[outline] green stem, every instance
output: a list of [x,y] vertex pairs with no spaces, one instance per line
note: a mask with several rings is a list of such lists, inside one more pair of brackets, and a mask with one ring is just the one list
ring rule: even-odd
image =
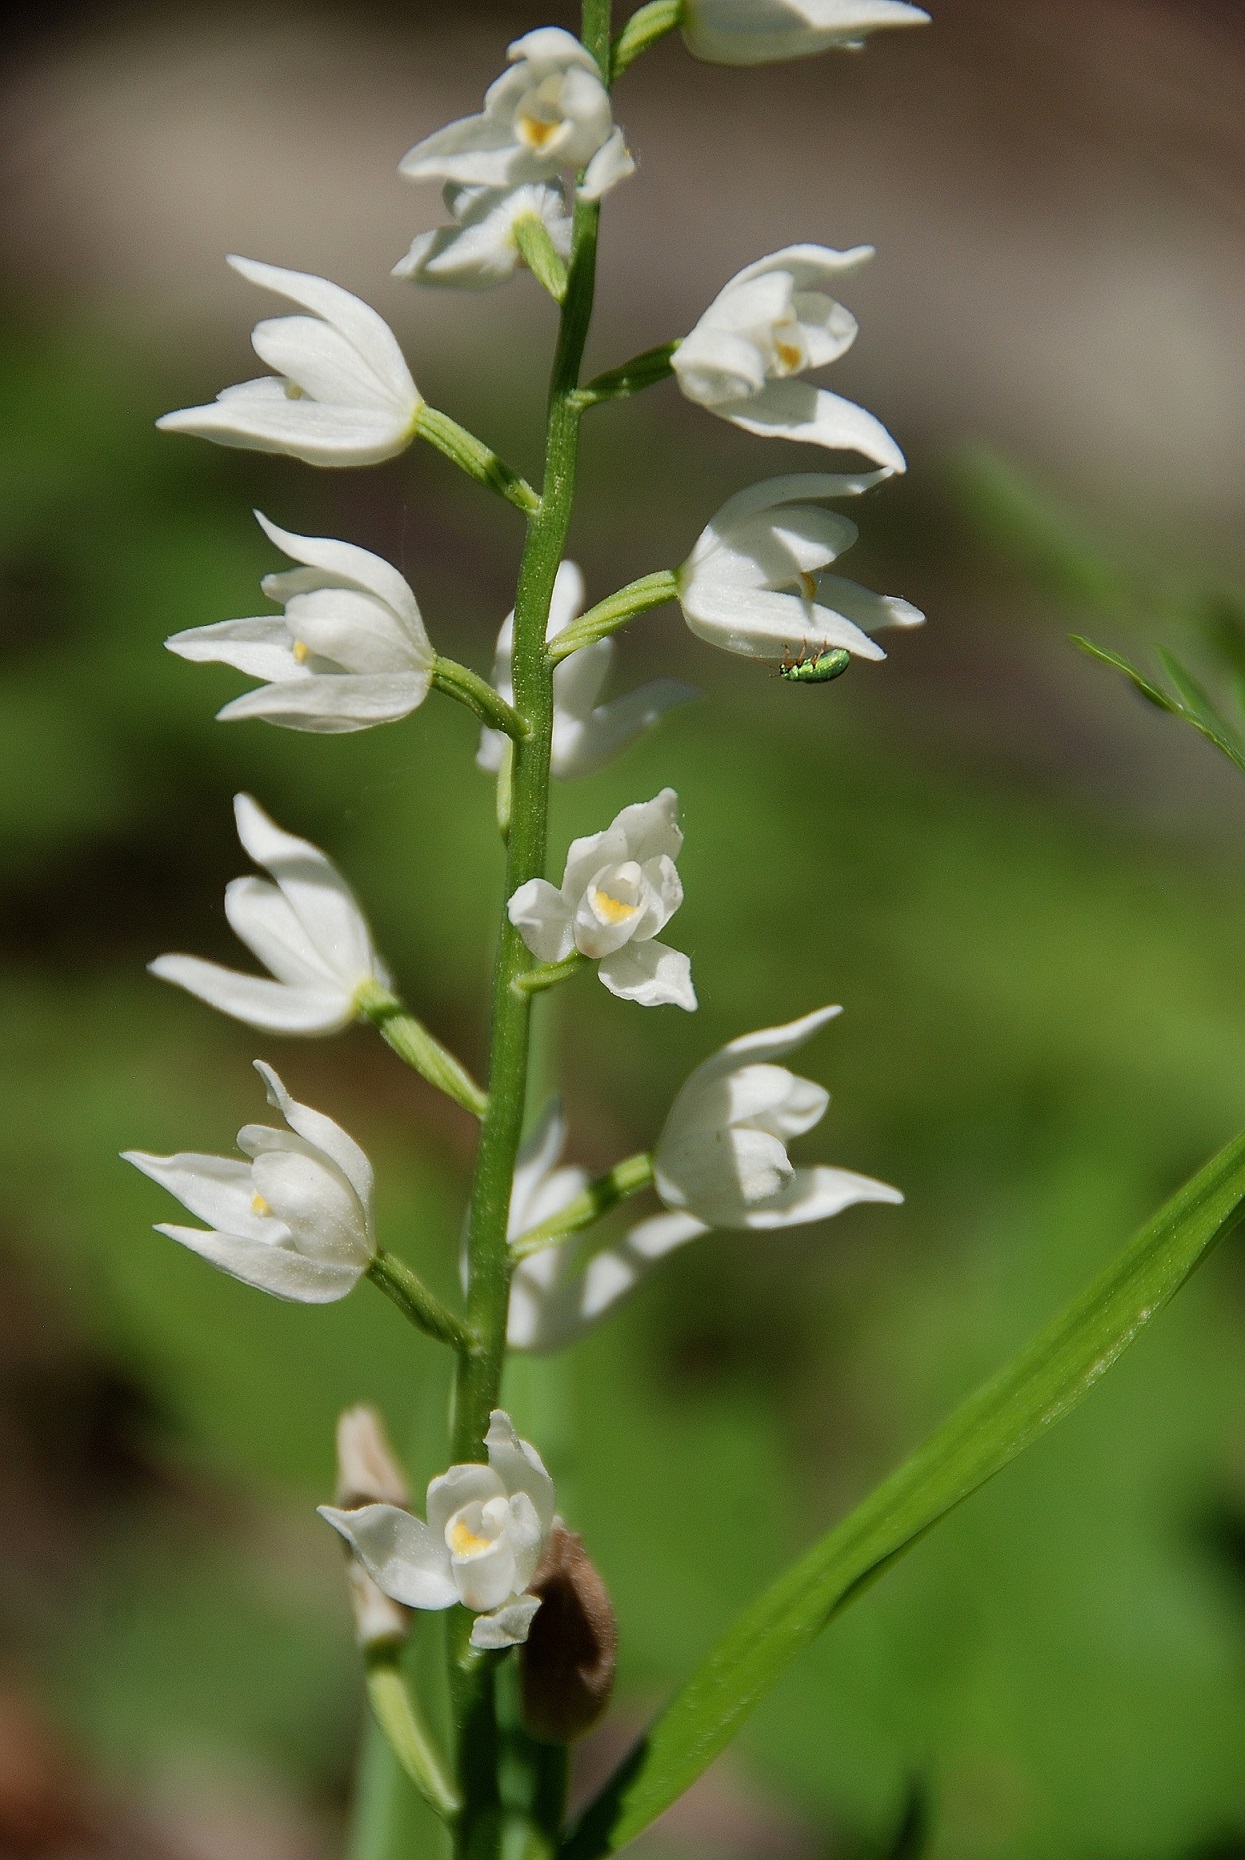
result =
[[375,1256],[366,1274],[418,1328],[463,1353],[471,1349],[473,1340],[466,1326],[428,1289],[414,1272],[396,1255],[382,1251]]
[[557,663],[579,650],[612,633],[639,614],[678,598],[678,577],[672,570],[654,572],[631,583],[588,610],[550,642],[547,650],[551,663]]
[[679,24],[684,0],[649,0],[628,21],[614,42],[611,65],[613,78],[617,79],[641,53]]
[[580,952],[574,951],[571,955],[557,963],[540,964],[516,976],[511,983],[512,990],[525,998],[554,986],[573,975],[586,964],[587,960]]
[[533,1739],[529,1744],[533,1792],[528,1818],[529,1822],[527,1837],[520,1860],[555,1860],[560,1843],[567,1802],[570,1752],[568,1746],[536,1743]]
[[618,1163],[608,1173],[589,1184],[584,1191],[557,1214],[525,1233],[511,1245],[511,1253],[516,1261],[558,1243],[595,1222],[620,1202],[651,1185],[654,1174],[652,1157],[647,1153],[640,1153]]
[[524,726],[512,707],[478,673],[438,654],[432,676],[434,687],[465,705],[486,725],[516,739],[524,735]]
[[399,1762],[429,1806],[445,1821],[453,1821],[460,1811],[461,1801],[401,1669],[401,1648],[393,1643],[382,1643],[365,1651],[366,1681],[371,1708]]
[[577,392],[577,404],[583,409],[608,401],[633,395],[669,377],[672,372],[672,358],[683,338],[678,338],[644,351],[619,367],[597,376]]
[[[575,489],[580,411],[574,400],[593,306],[599,205],[576,202],[566,288],[550,385],[543,490],[533,509],[516,589],[513,660],[514,707],[528,732],[513,744],[510,827],[507,842],[505,898],[545,871],[553,712],[552,663],[544,646],[553,585],[565,548]],[[523,1123],[528,1075],[531,1000],[511,984],[532,965],[529,954],[503,905],[493,985],[488,1107],[484,1115],[468,1219],[468,1325],[476,1346],[458,1357],[454,1394],[453,1448],[456,1461],[482,1460],[490,1411],[500,1398],[512,1264],[507,1237],[510,1192]],[[458,1860],[497,1860],[502,1826],[498,1796],[495,1661],[470,1654],[466,1610],[448,1623],[449,1677],[463,1813],[455,1829]],[[583,41],[609,83],[610,0],[583,0]]]
[[356,993],[356,1006],[360,1015],[371,1023],[399,1056],[430,1083],[476,1117],[483,1118],[488,1104],[487,1096],[453,1054],[438,1041],[421,1022],[407,1012],[401,1001],[377,984],[369,984]]
[[540,498],[522,476],[498,457],[487,445],[446,414],[425,404],[418,415],[416,436],[426,440],[474,479],[499,493],[525,514],[531,517],[540,507]]

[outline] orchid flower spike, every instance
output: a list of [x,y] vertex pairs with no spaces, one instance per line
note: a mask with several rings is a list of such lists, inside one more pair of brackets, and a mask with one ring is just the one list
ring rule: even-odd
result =
[[731,65],[749,65],[798,58],[833,48],[860,50],[868,34],[878,29],[928,23],[929,14],[904,0],[683,0],[680,17],[686,49],[702,60]]
[[675,863],[684,840],[677,822],[678,795],[668,787],[650,802],[625,807],[606,830],[571,842],[560,890],[544,879],[532,879],[518,888],[509,901],[508,914],[532,954],[545,963],[563,962],[575,952],[597,962],[600,981],[616,996],[645,1005],[673,1004],[692,1011],[697,1006],[688,957],[655,940],[684,899]]
[[272,1067],[256,1061],[270,1104],[282,1113],[287,1129],[246,1124],[236,1139],[248,1161],[191,1153],[162,1157],[134,1151],[122,1153],[125,1159],[171,1192],[206,1228],[160,1223],[156,1228],[230,1275],[287,1301],[311,1304],[332,1303],[348,1295],[375,1258],[372,1167],[362,1149],[330,1118],[292,1099]]
[[459,1463],[429,1483],[425,1522],[393,1504],[370,1504],[351,1510],[320,1506],[319,1513],[346,1541],[382,1591],[406,1607],[436,1611],[461,1603],[477,1616],[471,1631],[472,1646],[491,1651],[524,1643],[541,1602],[528,1591],[555,1519],[555,1486],[534,1447],[518,1437],[508,1414],[494,1409],[485,1441],[489,1464]]
[[223,663],[269,682],[227,704],[216,714],[221,721],[259,718],[287,728],[322,733],[352,732],[405,717],[425,701],[436,662],[414,595],[402,575],[380,557],[346,542],[298,536],[280,529],[256,511],[256,518],[270,540],[301,566],[266,576],[260,585],[269,599],[284,604],[285,614],[235,620],[180,631],[165,642],[169,650],[190,661]]
[[[832,1166],[794,1167],[785,1143],[816,1125],[830,1101],[823,1088],[774,1063],[805,1042],[841,1010],[829,1006],[778,1028],[765,1029],[733,1041],[691,1073],[675,1100],[654,1152],[654,1187],[668,1210],[634,1225],[621,1241],[587,1257],[584,1237],[541,1249],[521,1260],[513,1276],[508,1318],[508,1344],[513,1350],[544,1354],[574,1341],[630,1294],[674,1250],[717,1227],[767,1230],[824,1220],[859,1202],[902,1203],[902,1193],[874,1179]],[[564,1124],[546,1117],[516,1168],[511,1207],[511,1239],[551,1218],[581,1192],[580,1172],[557,1167],[565,1136]]]
[[[606,637],[559,661],[553,672],[554,717],[550,769],[554,778],[569,779],[595,772],[656,724],[667,710],[701,696],[696,688],[672,679],[661,678],[604,705],[596,703],[611,668],[615,649],[613,639]],[[545,638],[551,641],[579,615],[585,602],[582,571],[571,561],[562,561],[556,575]],[[499,633],[491,682],[499,694],[513,704],[512,660],[514,612],[510,612]],[[501,732],[484,728],[476,763],[492,773],[500,769],[507,740]]]
[[341,467],[372,464],[399,455],[413,441],[423,403],[395,337],[380,315],[345,289],[316,276],[231,256],[228,263],[249,281],[290,299],[308,314],[265,319],[255,326],[251,340],[258,356],[277,373],[222,390],[214,403],[167,414],[156,422],[162,430],[193,434],[227,446],[289,455],[314,465]]
[[406,257],[393,268],[393,275],[418,283],[472,289],[488,289],[508,281],[524,262],[515,230],[525,219],[542,221],[555,251],[565,263],[570,256],[571,223],[558,182],[524,182],[509,188],[471,186],[450,182],[444,187],[444,201],[454,223],[416,236]]
[[798,474],[765,481],[728,499],[706,528],[677,574],[679,602],[690,630],[709,643],[749,657],[792,664],[828,648],[840,648],[875,662],[887,656],[869,634],[885,627],[915,627],[925,619],[920,611],[898,596],[879,595],[823,569],[854,542],[859,531],[850,520],[811,501],[861,493],[888,475],[881,472],[867,475]]
[[320,848],[280,830],[249,795],[235,796],[235,819],[243,849],[271,874],[274,884],[250,875],[233,881],[225,889],[225,913],[232,929],[269,971],[272,978],[248,975],[186,954],[163,955],[149,965],[151,973],[180,987],[232,1017],[268,1031],[307,1035],[336,1032],[357,1017],[360,992],[374,985],[388,990],[390,981],[374,949],[369,927],[352,892]]
[[853,316],[822,287],[856,271],[873,256],[873,247],[861,246],[842,252],[816,245],[793,245],[746,266],[723,289],[674,352],[670,363],[684,396],[751,433],[857,451],[893,473],[905,470],[904,456],[883,425],[859,405],[796,377],[837,360],[854,342],[859,327]]
[[434,179],[494,189],[551,179],[563,170],[584,171],[577,192],[584,200],[597,200],[634,170],[634,162],[613,122],[609,96],[594,58],[579,40],[560,27],[542,27],[526,34],[508,47],[509,69],[488,88],[482,113],[453,122],[414,146],[400,163],[399,172],[412,182]]

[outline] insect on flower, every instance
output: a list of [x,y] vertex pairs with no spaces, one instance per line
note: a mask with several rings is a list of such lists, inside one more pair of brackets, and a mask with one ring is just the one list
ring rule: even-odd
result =
[[817,651],[811,656],[807,656],[807,650],[797,659],[785,656],[779,668],[780,676],[791,682],[804,683],[823,683],[839,677],[847,668],[852,655],[844,648],[837,647]]

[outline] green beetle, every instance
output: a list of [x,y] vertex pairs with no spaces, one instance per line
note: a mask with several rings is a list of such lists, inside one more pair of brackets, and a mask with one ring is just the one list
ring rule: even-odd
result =
[[786,657],[780,666],[780,675],[791,682],[822,683],[838,677],[846,670],[850,662],[851,654],[843,648],[830,648],[796,660]]

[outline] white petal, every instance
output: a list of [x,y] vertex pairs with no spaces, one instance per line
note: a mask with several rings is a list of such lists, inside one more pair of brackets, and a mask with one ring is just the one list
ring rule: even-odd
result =
[[655,1263],[686,1243],[710,1231],[708,1224],[683,1211],[663,1213],[649,1217],[632,1228],[626,1237],[626,1249],[639,1260]]
[[620,998],[635,1001],[644,1006],[672,1004],[693,1012],[698,1005],[690,973],[690,960],[686,954],[671,949],[654,940],[630,943],[603,959],[598,965],[598,975],[608,990]]
[[794,293],[812,291],[857,271],[875,255],[875,248],[869,245],[861,245],[842,251],[812,243],[801,243],[787,246],[744,267],[730,283],[738,285],[773,272],[785,272],[790,276]]
[[269,616],[240,619],[182,630],[165,640],[166,648],[188,661],[223,663],[252,676],[268,681],[305,678],[311,675],[294,657],[291,636],[283,618]]
[[294,1132],[329,1157],[350,1184],[362,1207],[370,1213],[374,1187],[374,1173],[369,1160],[362,1148],[332,1119],[292,1098],[273,1068],[261,1061],[254,1061],[254,1067],[265,1084],[269,1101],[279,1111]]
[[598,201],[618,183],[634,174],[636,165],[634,159],[626,147],[622,129],[616,126],[588,163],[583,178],[576,191],[579,198],[586,201]]
[[817,585],[817,603],[819,608],[829,608],[868,632],[887,627],[911,627],[923,624],[925,615],[901,597],[877,594],[837,575],[820,574]]
[[831,449],[857,450],[895,473],[906,470],[904,456],[887,430],[875,417],[856,404],[804,381],[792,378],[770,382],[749,401],[713,409],[745,430],[764,437],[775,437],[822,445]]
[[179,1153],[164,1157],[136,1151],[122,1152],[123,1158],[176,1197],[189,1212],[212,1227],[248,1239],[267,1243],[273,1226],[254,1210],[250,1162],[195,1153]]
[[349,887],[319,847],[282,831],[248,795],[235,796],[235,812],[239,838],[252,859],[268,868],[324,962],[345,988],[352,991],[367,979],[382,978],[375,956],[367,923]]
[[[552,774],[562,780],[587,775],[603,766],[659,721],[666,711],[704,696],[698,689],[675,679],[659,679],[597,708],[569,742],[565,730],[561,747],[558,738],[558,720],[555,716]],[[573,665],[584,652],[565,662]]]
[[829,1094],[818,1084],[794,1074],[785,1067],[763,1063],[752,1063],[726,1074],[719,1082],[727,1097],[727,1121],[733,1124],[747,1123],[784,1140],[803,1134],[819,1122],[829,1104]]
[[514,1556],[515,1570],[513,1585],[516,1592],[525,1591],[536,1573],[547,1529],[540,1518],[531,1499],[525,1491],[513,1493],[510,1499],[510,1517],[507,1528],[507,1536]]
[[792,1180],[770,1201],[762,1206],[749,1208],[737,1224],[752,1229],[764,1230],[813,1222],[831,1217],[851,1205],[862,1202],[903,1203],[901,1192],[884,1183],[846,1170],[825,1166],[796,1170]]
[[833,1005],[815,1010],[790,1022],[763,1029],[738,1037],[725,1045],[690,1074],[679,1096],[690,1093],[698,1083],[711,1080],[746,1063],[763,1063],[782,1058],[801,1047],[832,1019],[842,1012],[841,1006]]
[[321,956],[287,898],[274,884],[253,875],[230,881],[225,892],[225,916],[235,934],[280,982],[296,986],[331,987],[337,994],[342,992],[340,981]]
[[681,593],[680,604],[690,630],[713,645],[739,654],[777,661],[805,656],[810,648],[840,647],[866,660],[882,661],[886,652],[850,621],[826,607],[791,594],[743,588],[737,590],[692,582]]
[[441,1538],[453,1514],[474,1501],[484,1502],[506,1494],[500,1477],[488,1465],[469,1462],[454,1465],[432,1480],[427,1488],[426,1511],[429,1529]]
[[490,1465],[501,1479],[509,1494],[524,1493],[531,1500],[543,1531],[547,1532],[552,1523],[555,1507],[554,1484],[534,1446],[518,1437],[508,1414],[498,1408],[490,1414],[490,1426],[485,1439]]
[[581,67],[599,81],[597,62],[581,41],[563,27],[539,27],[529,31],[510,43],[507,49],[507,63],[514,64],[524,61],[552,71],[565,68]]
[[336,1032],[354,1019],[353,1003],[338,990],[310,985],[298,987],[234,971],[217,964],[187,955],[172,954],[160,957],[148,965],[150,973],[183,988],[220,1011],[262,1030],[306,1035]]
[[[266,1147],[253,1154],[252,1174],[256,1191],[290,1231],[295,1248],[308,1259],[352,1268],[359,1274],[367,1269],[375,1255],[375,1247],[361,1203],[350,1184],[326,1156],[306,1145],[296,1147]],[[240,1146],[247,1149],[258,1128],[250,1125],[239,1135]]]
[[227,703],[216,715],[220,721],[264,720],[278,726],[307,732],[329,734],[354,732],[403,719],[422,704],[431,686],[431,674],[386,673],[378,674],[312,676],[310,680],[266,685]]
[[488,1614],[478,1615],[472,1625],[470,1644],[480,1650],[497,1651],[527,1642],[531,1624],[541,1604],[540,1597],[524,1596]]
[[341,333],[350,342],[378,382],[395,403],[413,415],[422,403],[398,343],[382,317],[363,301],[341,287],[313,275],[275,267],[232,255],[227,262],[241,275],[253,283],[287,297]]
[[756,1129],[731,1127],[723,1120],[699,1130],[667,1126],[659,1142],[654,1161],[654,1179],[657,1192],[668,1207],[688,1210],[714,1226],[739,1226],[748,1209],[759,1203],[772,1201],[793,1178],[794,1172],[781,1139]]
[[611,666],[615,650],[613,640],[605,638],[581,649],[556,665],[553,675],[554,709],[554,731],[556,736],[560,726],[565,733],[566,725],[584,721],[591,715]]
[[414,420],[376,410],[324,406],[307,398],[288,399],[281,383],[274,380],[269,384],[273,392],[242,396],[230,391],[213,403],[170,413],[156,420],[158,429],[196,436],[231,447],[281,453],[313,465],[342,468],[374,464],[393,458],[408,448],[414,436]]
[[416,599],[404,576],[384,559],[358,546],[334,539],[305,537],[283,530],[256,510],[256,519],[273,544],[294,560],[316,570],[333,581],[364,590],[386,604],[400,619],[415,646],[431,651]]
[[460,1602],[477,1612],[495,1609],[515,1592],[515,1555],[507,1535],[503,1533],[486,1548],[463,1555],[451,1554],[451,1569]]
[[553,640],[576,618],[583,608],[585,597],[585,586],[583,574],[577,564],[569,560],[563,560],[558,567],[552,592],[546,632],[546,640]]
[[556,1167],[565,1146],[566,1123],[560,1099],[554,1098],[547,1102],[537,1122],[519,1150],[513,1175],[509,1208],[507,1238],[514,1239],[533,1225],[529,1210],[543,1183]]
[[347,337],[318,318],[309,316],[285,316],[261,320],[252,331],[252,345],[259,357],[275,374],[286,378],[302,395],[324,406],[376,411],[402,420],[403,412],[395,407],[393,396],[384,383],[379,380]]
[[528,949],[542,962],[559,962],[569,956],[574,946],[571,909],[564,895],[543,879],[533,879],[518,888],[509,901],[507,908],[510,921],[519,931]]
[[688,561],[689,568],[698,566],[703,558],[720,548],[723,537],[754,517],[790,504],[862,494],[891,475],[887,470],[868,473],[795,473],[764,480],[737,493],[725,502],[699,538]]
[[687,0],[680,19],[686,47],[697,58],[730,65],[750,65],[807,56],[830,48],[859,46],[867,34],[875,29],[925,23],[930,15],[903,0],[754,0],[745,8],[736,0]]
[[358,1269],[339,1263],[318,1261],[289,1248],[231,1235],[161,1223],[155,1230],[175,1240],[236,1279],[286,1301],[313,1304],[333,1303],[347,1296],[362,1275]]
[[443,1541],[424,1522],[391,1505],[370,1505],[349,1511],[327,1506],[318,1507],[319,1515],[345,1538],[385,1594],[409,1607],[439,1611],[457,1603],[459,1594],[450,1572],[450,1556]]

